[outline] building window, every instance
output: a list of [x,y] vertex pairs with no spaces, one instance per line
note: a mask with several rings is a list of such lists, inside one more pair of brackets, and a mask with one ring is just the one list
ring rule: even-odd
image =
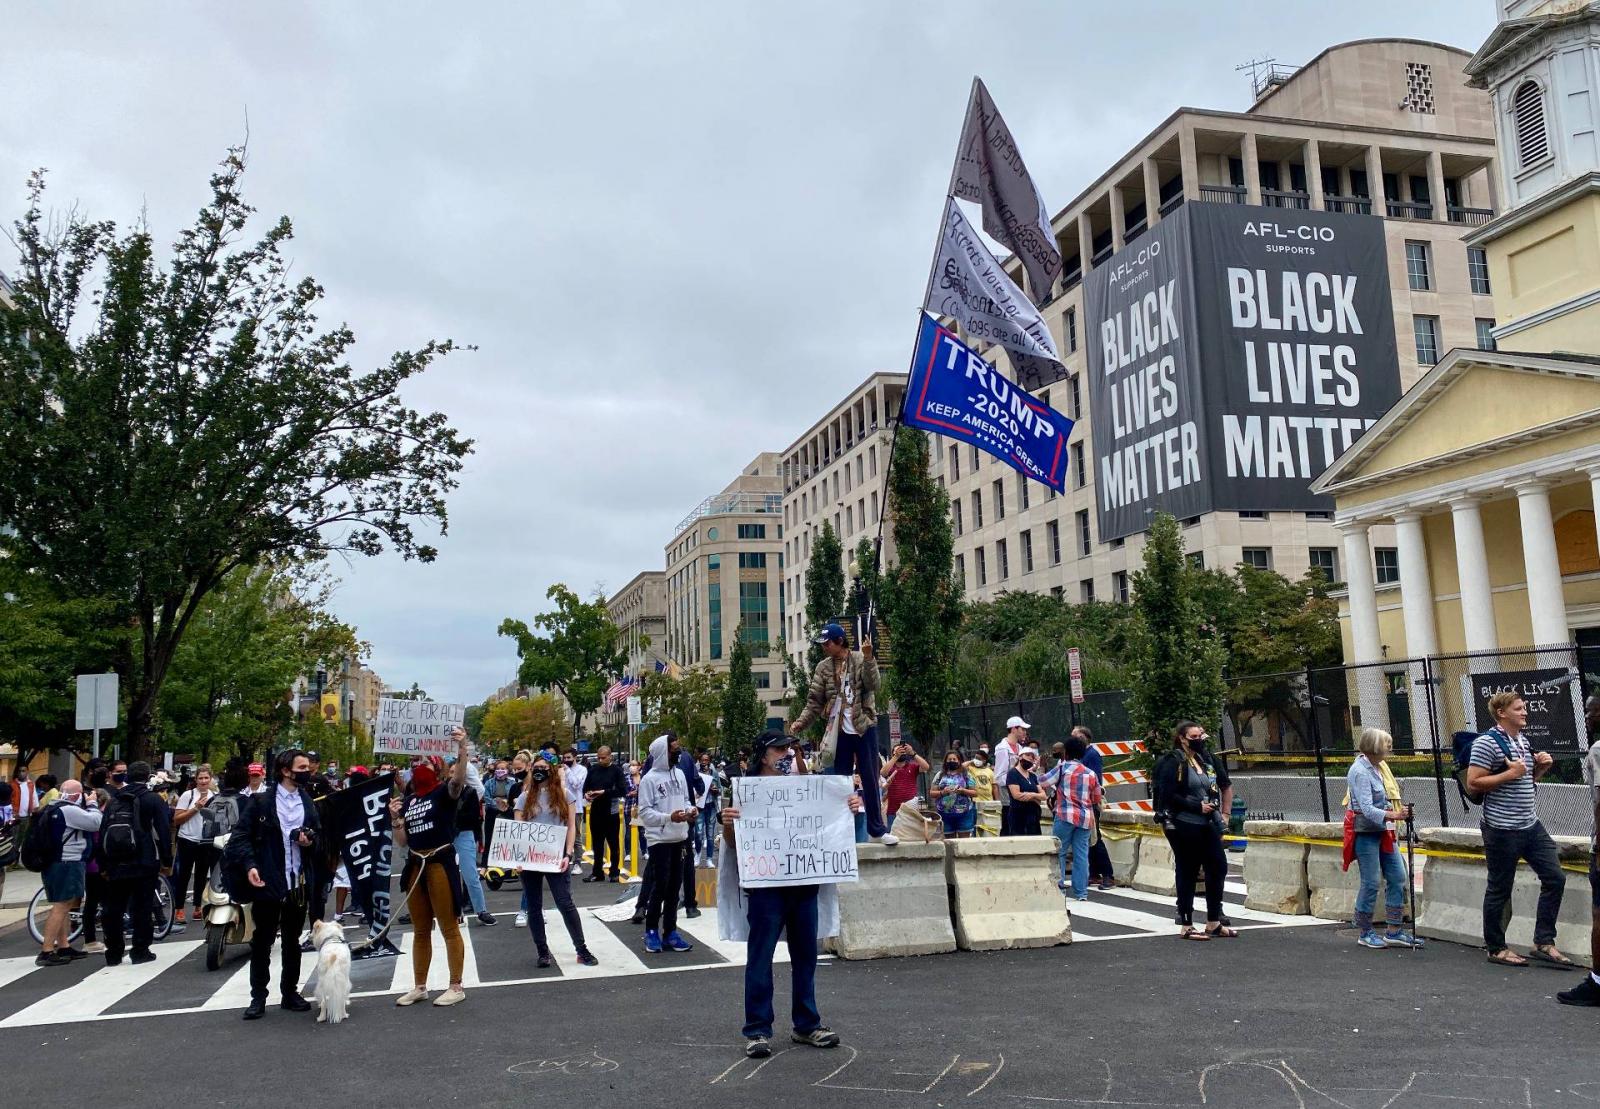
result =
[[1326,581],[1330,583],[1337,581],[1337,571],[1336,550],[1332,548],[1311,548],[1309,552],[1309,560],[1310,568],[1320,572]]
[[1017,474],[1018,496],[1018,511],[1027,511],[1030,505],[1029,483],[1026,475]]
[[1492,295],[1486,252],[1483,248],[1469,247],[1468,252],[1469,275],[1472,293],[1485,296]]
[[871,476],[877,476],[877,470],[876,451],[875,446],[869,446],[868,454],[869,466],[869,472]]
[[952,524],[955,536],[959,536],[963,534],[962,518],[962,507],[959,498],[952,498],[950,502]]
[[1004,486],[1002,480],[995,480],[992,484],[995,519],[999,521],[1005,519],[1005,509]]
[[766,539],[766,524],[738,524],[737,529],[737,538],[742,539]]
[[1475,321],[1477,348],[1486,351],[1493,351],[1497,349],[1493,331],[1495,324],[1494,319],[1477,318]]
[[955,445],[951,445],[948,451],[948,462],[949,478],[952,483],[959,480],[960,472],[959,447]]
[[1199,525],[1201,517],[1197,515],[1185,518],[1181,522],[1182,527],[1187,528]]
[[1397,548],[1388,548],[1380,547],[1374,549],[1375,577],[1376,584],[1387,584],[1398,583],[1400,579]]
[[1438,318],[1431,316],[1414,316],[1413,320],[1416,357],[1419,365],[1435,365],[1438,361]]
[[1518,169],[1527,169],[1543,161],[1549,154],[1542,90],[1536,81],[1525,80],[1513,93],[1510,104],[1518,156]]
[[1304,513],[1305,519],[1309,521],[1331,521],[1334,516],[1333,512],[1328,510],[1309,510]]
[[1071,449],[1072,455],[1073,480],[1075,488],[1083,488],[1086,484],[1086,459],[1084,442],[1074,442]]
[[1188,565],[1191,569],[1202,570],[1206,567],[1203,552],[1191,552],[1186,555],[1186,560]]
[[1006,581],[1009,576],[1009,563],[1007,542],[1004,538],[995,542],[997,580]]
[[1025,530],[1020,533],[1023,573],[1027,574],[1034,570],[1033,548],[1030,530]]
[[710,656],[713,660],[722,658],[722,631],[720,585],[712,582],[708,587],[708,600],[710,647]]
[[769,689],[771,686],[771,676],[769,672],[757,672],[752,675],[755,687],[759,689]]
[[716,541],[719,537],[719,532],[718,528],[713,526],[707,529],[707,539],[710,541]]
[[1129,599],[1129,579],[1126,571],[1117,571],[1112,574],[1113,596],[1118,603],[1127,603]]
[[980,587],[987,585],[987,574],[986,553],[984,547],[980,546],[974,549],[975,563],[976,585]]
[[1091,604],[1095,602],[1095,588],[1093,578],[1089,579],[1082,579],[1080,582],[1080,595],[1082,603],[1087,604]]
[[1405,244],[1405,253],[1409,288],[1414,291],[1430,291],[1432,287],[1431,282],[1431,262],[1429,244],[1425,242],[1407,240]]
[[1435,110],[1433,89],[1430,64],[1421,62],[1405,62],[1406,95],[1402,102],[1402,108],[1416,113],[1433,114]]
[[1064,597],[1064,587],[1060,586],[1055,586],[1051,588],[1051,596],[1060,602]]
[[979,448],[975,445],[970,446],[970,468],[975,474],[978,469],[980,461],[980,455]]
[[1109,547],[1114,550],[1119,549],[1123,549],[1125,546],[1125,538],[1121,537],[1112,539],[1109,543]]
[[708,556],[708,569],[720,569],[720,554],[712,554]]
[[1266,512],[1262,510],[1239,510],[1238,517],[1242,520],[1262,520],[1266,519]]
[[1079,375],[1074,374],[1069,378],[1070,386],[1070,399],[1069,414],[1074,421],[1080,420],[1082,415],[1081,400],[1081,393]]
[[876,490],[870,493],[871,512],[871,519],[873,523],[877,522],[879,517],[878,498],[878,494]]
[[1241,562],[1256,569],[1265,571],[1271,569],[1271,555],[1270,548],[1258,547],[1247,547],[1242,549]]
[[1076,513],[1077,528],[1079,540],[1080,555],[1086,557],[1090,555],[1092,543],[1089,514],[1088,510],[1081,510]]
[[983,527],[983,517],[981,495],[981,491],[975,490],[971,493],[972,525],[975,530]]
[[763,552],[741,552],[737,555],[739,569],[765,569],[767,565],[767,554]]
[[966,587],[965,561],[964,555],[957,553],[954,559],[955,577],[964,591]]
[[770,639],[767,583],[763,581],[741,581],[739,585],[740,611],[738,634],[741,641],[754,648],[752,653],[759,657],[765,657]]
[[847,505],[845,509],[845,531],[847,535],[853,533],[854,527],[854,507]]
[[1047,539],[1049,550],[1050,565],[1059,565],[1062,557],[1061,552],[1059,521],[1050,521],[1047,525]]
[[1075,352],[1078,348],[1075,307],[1068,307],[1064,317],[1064,332],[1066,343],[1066,349],[1068,353]]

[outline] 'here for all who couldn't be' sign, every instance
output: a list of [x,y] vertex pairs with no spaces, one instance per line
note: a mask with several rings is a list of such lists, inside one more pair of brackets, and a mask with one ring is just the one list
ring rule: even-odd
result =
[[381,698],[373,739],[375,753],[388,753],[412,756],[450,756],[457,752],[457,744],[450,738],[453,728],[464,726],[465,706],[461,705],[395,698]]
[[749,888],[810,885],[857,881],[858,871],[853,815],[847,805],[854,786],[847,775],[815,775],[737,777],[733,784],[733,804],[740,811],[735,827],[740,886]]

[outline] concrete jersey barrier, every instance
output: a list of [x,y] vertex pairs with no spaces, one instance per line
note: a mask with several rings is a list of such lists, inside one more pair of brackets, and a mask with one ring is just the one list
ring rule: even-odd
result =
[[1140,824],[1153,829],[1153,818],[1147,813],[1118,810],[1104,810],[1100,817],[1100,828],[1116,880],[1123,885],[1132,885],[1140,865],[1142,846],[1147,837],[1141,833]]
[[1305,837],[1304,825],[1279,821],[1245,821],[1244,830],[1250,840],[1244,855],[1244,876],[1247,890],[1245,908],[1289,915],[1303,915],[1309,912],[1309,895],[1307,879],[1307,845],[1290,839],[1276,839],[1271,837]]
[[1050,946],[1072,942],[1067,903],[1057,888],[1054,875],[1057,846],[1053,835],[953,840],[945,841],[945,872],[957,945],[963,950],[994,950]]
[[844,959],[871,959],[953,952],[958,948],[950,910],[950,890],[946,875],[946,850],[944,842],[903,843],[892,847],[869,843],[858,845],[859,881],[839,884],[840,934],[829,941],[831,950]]

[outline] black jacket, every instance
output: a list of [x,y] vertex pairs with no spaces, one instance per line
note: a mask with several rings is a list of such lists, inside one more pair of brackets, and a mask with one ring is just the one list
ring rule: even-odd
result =
[[[275,786],[249,798],[228,845],[228,856],[242,878],[249,869],[256,869],[265,886],[249,890],[255,900],[284,901],[288,896],[285,874],[285,854],[282,831],[277,815]],[[300,849],[306,887],[311,890],[317,889],[318,858],[321,852],[321,823],[317,807],[308,789],[301,787],[298,791],[305,813],[305,826],[312,829],[317,842],[313,847]]]
[[603,766],[598,763],[589,766],[584,788],[585,793],[602,789],[606,795],[591,802],[591,808],[602,806],[608,811],[612,802],[623,799],[627,794],[626,781],[621,766],[614,761],[608,766]]
[[126,785],[118,794],[136,796],[138,803],[140,834],[140,858],[135,861],[116,863],[103,862],[107,879],[121,879],[150,877],[172,866],[171,812],[164,800],[158,795],[151,792],[144,783]]

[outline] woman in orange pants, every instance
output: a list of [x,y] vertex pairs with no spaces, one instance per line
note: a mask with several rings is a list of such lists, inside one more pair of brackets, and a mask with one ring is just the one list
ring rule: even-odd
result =
[[436,921],[444,936],[449,968],[449,988],[433,1001],[436,1006],[452,1006],[466,999],[463,988],[464,946],[458,923],[456,856],[454,845],[457,807],[467,775],[469,751],[466,732],[458,727],[453,733],[459,747],[450,777],[444,778],[444,762],[436,756],[414,761],[409,793],[390,802],[395,844],[408,847],[409,856],[401,878],[401,888],[409,891],[406,904],[413,921],[413,988],[397,1000],[397,1005],[409,1006],[428,998],[427,981],[431,960],[433,927]]

